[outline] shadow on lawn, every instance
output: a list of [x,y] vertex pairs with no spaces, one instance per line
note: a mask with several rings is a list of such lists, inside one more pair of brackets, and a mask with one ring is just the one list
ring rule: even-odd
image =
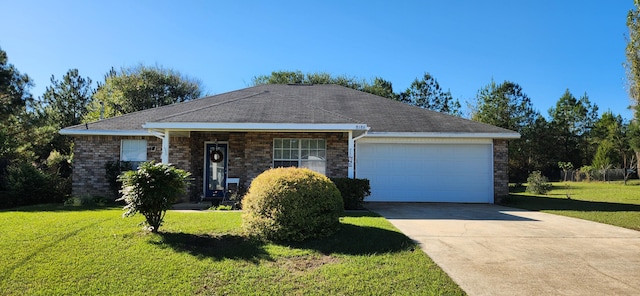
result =
[[115,209],[121,209],[125,206],[122,204],[112,203],[107,205],[101,206],[97,205],[87,206],[66,206],[63,204],[42,204],[23,206],[8,208],[0,208],[0,212],[68,212],[91,211],[97,211]]
[[538,211],[543,210],[561,210],[584,211],[616,212],[625,211],[640,212],[640,205],[633,204],[615,203],[607,202],[589,201],[561,198],[553,198],[541,196],[523,196],[515,194],[510,194],[508,201],[504,205]]
[[192,234],[180,232],[179,233],[163,232],[158,232],[162,239],[161,241],[151,243],[162,247],[167,246],[178,252],[185,252],[198,257],[214,258],[218,260],[225,259],[233,259],[244,260],[257,263],[261,259],[271,260],[269,254],[265,251],[263,242],[243,236],[227,234],[217,236],[204,234]]
[[291,247],[305,249],[312,249],[326,255],[333,254],[358,255],[368,255],[384,253],[397,252],[415,249],[416,245],[412,240],[400,232],[373,227],[353,225],[343,223],[339,232],[330,237],[319,239],[315,239],[297,243],[291,243],[283,244]]
[[[550,183],[549,191],[561,189],[566,189],[568,183],[570,186],[571,190],[581,190],[585,188],[587,186],[582,186],[581,183],[577,182],[568,182],[561,183],[563,182],[560,182],[556,183]],[[511,186],[510,184],[509,188],[509,192],[512,193],[525,193],[527,188],[528,187],[523,185],[517,186]],[[557,194],[560,195],[564,195],[562,194]]]
[[[315,250],[323,254],[369,255],[373,254],[413,250],[416,246],[414,242],[406,236],[399,232],[375,227],[361,226],[346,223],[342,223],[341,228],[334,236],[318,239],[313,239],[302,242],[278,242],[274,244],[295,248]],[[269,243],[243,236],[227,234],[218,236],[203,234],[160,232],[161,241],[151,243],[163,247],[169,247],[178,252],[185,252],[195,256],[219,259],[238,259],[257,263],[260,260],[273,260],[264,248]],[[346,213],[351,217],[380,217],[379,215],[369,212]]]
[[[368,255],[409,250],[413,250],[416,246],[415,242],[400,232],[375,227],[354,225],[355,224],[342,223],[341,228],[337,233],[330,237],[319,239],[314,239],[302,242],[290,243],[281,243],[281,245],[304,249],[312,249],[326,255],[331,254],[360,255]],[[376,213],[368,211],[348,211],[345,216],[352,217],[382,217]]]

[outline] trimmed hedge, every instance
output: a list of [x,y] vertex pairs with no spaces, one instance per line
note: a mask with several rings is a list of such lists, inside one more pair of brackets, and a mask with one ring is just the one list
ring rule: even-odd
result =
[[302,241],[306,239],[329,236],[335,233],[340,227],[339,219],[343,213],[343,202],[339,191],[331,180],[323,175],[308,169],[291,167],[271,169],[264,172],[254,179],[248,192],[242,200],[243,216],[243,227],[248,234],[263,239],[274,241]]
[[368,179],[339,178],[331,178],[331,180],[336,186],[340,192],[343,200],[345,210],[351,210],[362,209],[362,205],[365,198],[370,195],[370,183]]

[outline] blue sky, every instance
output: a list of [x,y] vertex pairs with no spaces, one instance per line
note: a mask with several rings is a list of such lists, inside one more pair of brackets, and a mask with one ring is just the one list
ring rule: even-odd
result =
[[9,62],[34,79],[36,85],[32,90],[33,96],[41,96],[52,74],[59,78],[70,68],[79,68],[80,74],[100,82],[111,67],[120,68],[140,64],[164,66],[201,80],[207,93],[217,94],[249,86],[252,77],[280,70],[299,70],[303,72],[323,72],[369,79],[378,76],[392,82],[396,92],[406,89],[413,79],[428,71],[463,104],[473,101],[477,91],[493,79],[497,82],[509,80],[520,84],[537,109],[545,115],[567,88],[577,97],[587,94],[603,111],[610,110],[628,119],[632,116],[625,87],[624,54],[627,11],[633,7],[633,1],[551,1],[467,0],[433,1],[64,1],[0,0],[2,8],[0,46],[9,55]]

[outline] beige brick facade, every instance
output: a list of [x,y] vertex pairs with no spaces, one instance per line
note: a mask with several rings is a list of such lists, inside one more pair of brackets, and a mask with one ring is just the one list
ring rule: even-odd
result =
[[508,141],[503,139],[493,139],[493,149],[494,171],[494,203],[499,203],[509,194],[508,185]]
[[[193,181],[188,189],[188,195],[184,199],[199,200],[203,192],[205,156],[204,151],[206,143],[226,143],[228,147],[228,177],[240,178],[242,185],[248,188],[252,179],[273,166],[273,139],[278,138],[317,138],[326,140],[327,148],[326,174],[330,177],[346,177],[348,173],[348,133],[278,133],[256,132],[191,132],[189,137],[170,137],[170,145],[169,162],[180,168],[192,173]],[[79,136],[75,139],[73,169],[73,195],[111,196],[105,166],[110,161],[119,161],[121,140],[126,139],[147,139],[147,160],[161,161],[162,140],[153,136],[145,137],[97,136]],[[508,140],[494,140],[493,150],[494,158],[494,202],[499,203],[508,193]]]
[[106,177],[106,164],[111,161],[119,161],[121,145],[121,140],[126,139],[147,139],[147,154],[148,160],[160,160],[160,154],[161,140],[154,137],[137,137],[105,136],[79,136],[75,138],[74,149],[74,155],[72,181],[72,195],[79,196],[89,195],[94,196],[113,197],[109,187],[109,182]]
[[248,188],[252,179],[273,166],[273,139],[278,138],[312,138],[325,139],[327,144],[327,154],[326,175],[330,177],[346,177],[348,165],[348,133],[275,133],[241,132],[220,133],[210,132],[191,132],[192,165],[194,178],[192,195],[191,199],[195,200],[199,199],[204,181],[204,156],[205,143],[226,143],[228,147],[228,177],[235,178],[240,178],[242,185]]
[[[277,133],[255,132],[191,132],[189,137],[170,137],[169,161],[178,168],[186,170],[192,173],[193,181],[188,189],[188,198],[192,200],[199,200],[203,191],[205,144],[218,142],[228,144],[228,177],[239,177],[243,185],[248,187],[251,180],[264,171],[272,167],[273,163],[273,138],[312,138],[325,139],[327,144],[327,153],[326,174],[330,177],[346,177],[348,165],[348,133]],[[105,165],[110,161],[119,161],[121,140],[126,139],[147,139],[147,160],[161,161],[162,140],[154,137],[86,136],[78,136],[75,142],[73,168],[73,195],[110,196],[109,185],[106,175]]]

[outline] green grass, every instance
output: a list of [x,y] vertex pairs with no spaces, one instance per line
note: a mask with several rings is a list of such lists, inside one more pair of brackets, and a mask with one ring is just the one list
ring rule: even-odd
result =
[[37,206],[0,211],[0,290],[3,295],[187,295],[195,294],[218,295],[464,295],[463,291],[409,239],[402,234],[383,218],[367,212],[350,214],[343,218],[341,232],[329,238],[287,245],[261,242],[249,239],[241,234],[241,214],[237,212],[209,212],[194,213],[168,212],[160,234],[152,234],[141,231],[142,216],[123,219],[121,209],[82,209],[53,206]]
[[640,230],[640,181],[634,180],[625,186],[620,182],[611,182],[607,183],[601,182],[559,182],[553,183],[553,188],[545,195],[534,195],[524,191],[524,188],[512,188],[511,193],[506,205],[509,206],[567,216],[604,223],[636,230]]

